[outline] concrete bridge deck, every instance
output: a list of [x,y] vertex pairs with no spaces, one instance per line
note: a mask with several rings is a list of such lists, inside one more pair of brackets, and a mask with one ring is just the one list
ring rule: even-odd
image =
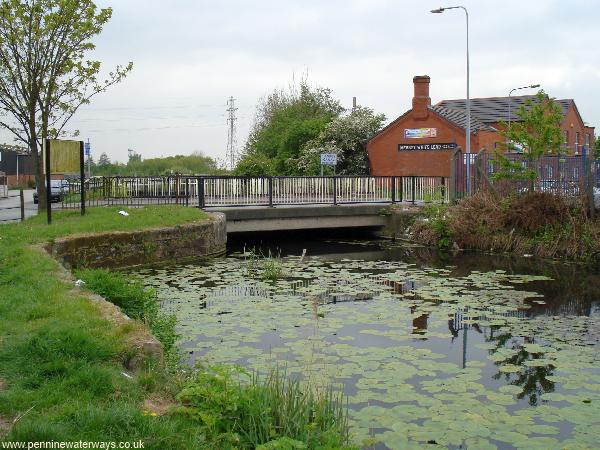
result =
[[266,231],[297,230],[335,228],[382,228],[388,224],[387,209],[390,205],[389,203],[369,204],[319,205],[302,205],[267,207],[216,207],[204,208],[208,211],[217,211],[225,214],[227,225],[227,233]]

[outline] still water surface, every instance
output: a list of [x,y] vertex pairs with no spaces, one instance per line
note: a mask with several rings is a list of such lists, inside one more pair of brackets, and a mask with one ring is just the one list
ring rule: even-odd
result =
[[[600,273],[573,265],[556,264],[528,259],[468,254],[442,255],[427,249],[386,241],[300,237],[287,235],[265,245],[257,238],[230,243],[229,256],[199,263],[138,270],[146,285],[155,288],[164,310],[177,315],[181,346],[190,363],[235,363],[264,372],[285,365],[288,375],[301,377],[316,385],[335,384],[347,394],[351,412],[352,434],[356,442],[370,448],[600,448]],[[264,272],[283,271],[275,282],[261,280]],[[259,257],[270,253],[281,260]]]

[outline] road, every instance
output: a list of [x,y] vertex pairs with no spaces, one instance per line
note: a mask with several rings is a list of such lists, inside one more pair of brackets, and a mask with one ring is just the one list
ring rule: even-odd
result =
[[[0,198],[0,224],[11,223],[11,221],[16,221],[20,220],[20,207],[19,192],[14,190],[9,191],[9,198]],[[25,216],[30,217],[37,214],[37,206],[33,202],[33,196],[34,190],[24,190],[25,208]],[[5,209],[10,208],[12,209]]]

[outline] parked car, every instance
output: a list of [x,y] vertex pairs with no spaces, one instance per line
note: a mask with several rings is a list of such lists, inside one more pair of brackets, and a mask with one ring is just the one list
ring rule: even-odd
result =
[[[51,202],[60,202],[63,200],[64,196],[69,190],[69,182],[65,180],[51,180],[51,194],[50,196]],[[37,188],[33,195],[34,204],[38,204],[39,199],[38,198]]]

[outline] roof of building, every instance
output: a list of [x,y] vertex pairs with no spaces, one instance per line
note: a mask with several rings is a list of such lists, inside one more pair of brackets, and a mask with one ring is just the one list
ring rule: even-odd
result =
[[[439,105],[430,106],[429,109],[439,115],[443,118],[456,125],[461,128],[465,129],[467,122],[465,110],[447,108]],[[480,131],[496,131],[496,129],[486,124],[473,114],[471,114],[470,122],[471,126],[471,132]]]
[[[524,96],[498,97],[478,98],[470,99],[471,115],[477,117],[478,120],[486,124],[495,123],[502,121],[514,120],[518,119],[516,114],[520,107],[528,101],[537,99],[535,95],[526,95]],[[437,103],[433,108],[440,107],[453,110],[465,111],[466,103],[466,99],[456,99],[454,100],[443,100]],[[563,115],[566,114],[573,101],[572,99],[554,100],[561,107]],[[509,114],[509,105],[510,107],[510,117]]]

